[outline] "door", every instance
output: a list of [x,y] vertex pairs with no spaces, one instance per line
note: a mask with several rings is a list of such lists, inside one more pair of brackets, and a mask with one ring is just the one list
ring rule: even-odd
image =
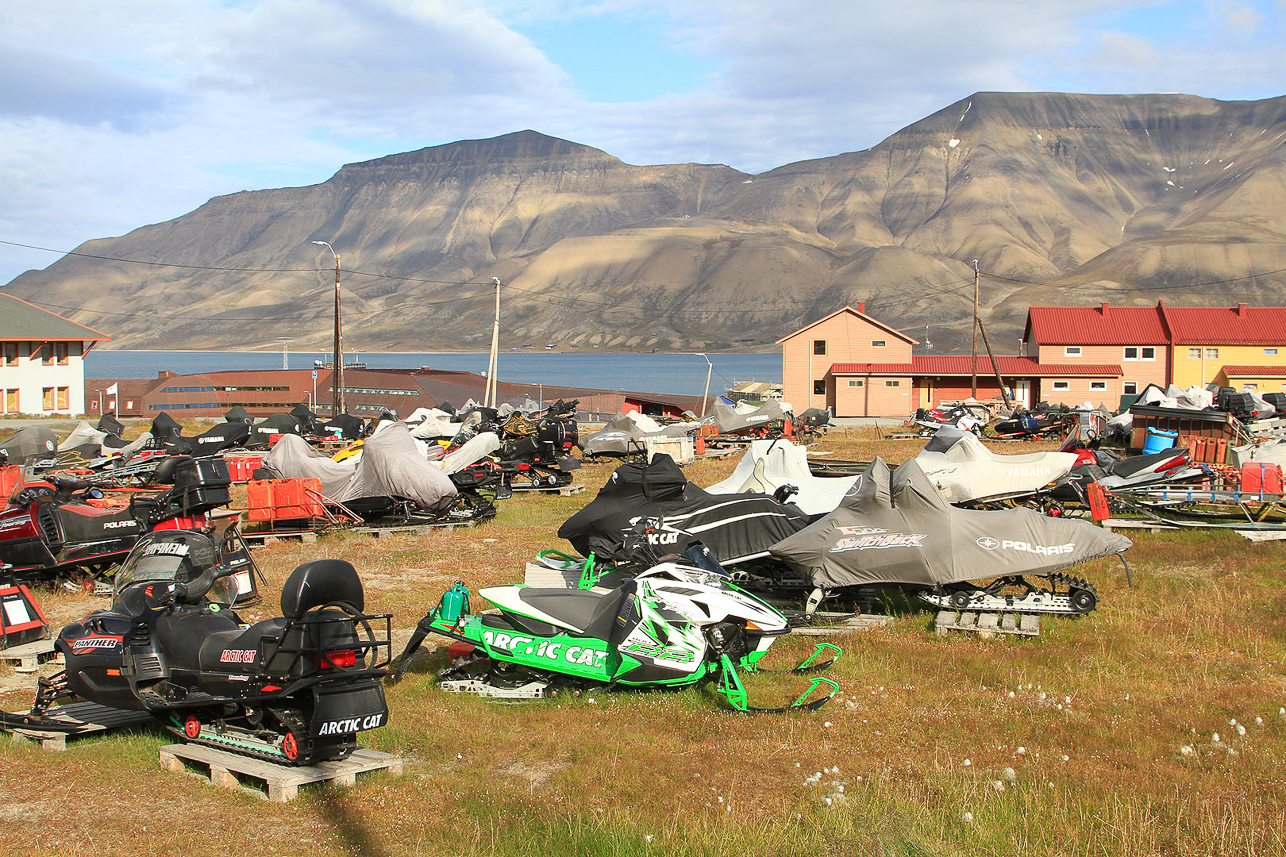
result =
[[1015,403],[1029,409],[1033,406],[1031,382],[1025,379],[1016,379],[1014,383],[1014,391]]

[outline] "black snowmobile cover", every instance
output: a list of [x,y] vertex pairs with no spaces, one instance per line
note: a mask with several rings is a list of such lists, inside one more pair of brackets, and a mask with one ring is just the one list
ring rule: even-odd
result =
[[317,415],[302,403],[293,408],[288,414],[296,419],[302,434],[312,434],[319,423]]
[[248,424],[253,423],[253,416],[243,407],[239,405],[228,410],[225,415],[225,421],[230,422],[242,422]]
[[362,437],[364,423],[362,419],[348,414],[342,414],[324,421],[319,432],[323,435],[338,434],[345,440],[355,440]]
[[163,445],[169,445],[181,436],[181,425],[165,412],[161,412],[154,419],[151,429],[151,434],[156,442]]
[[1047,517],[1027,508],[988,511],[960,509],[945,502],[913,458],[892,471],[881,458],[876,458],[837,508],[807,528],[771,546],[771,553],[791,565],[815,586],[825,589],[888,583],[924,587],[1009,575],[1050,574],[1091,560],[1124,552],[1133,545],[1129,539],[1080,520]]
[[659,553],[681,552],[694,542],[703,542],[725,566],[767,555],[768,547],[807,526],[809,519],[800,509],[762,494],[711,495],[688,480],[669,455],[657,454],[650,465],[626,464],[616,470],[594,500],[559,527],[558,536],[569,541],[582,556],[594,555],[619,560],[628,559],[623,550],[625,537],[641,517],[662,517],[661,531],[648,536]]
[[122,436],[125,429],[125,426],[111,415],[103,415],[96,426],[96,429],[118,437]]
[[245,445],[249,448],[266,448],[270,446],[270,439],[272,435],[301,434],[301,425],[293,414],[276,414],[268,416],[251,427],[249,437]]
[[211,428],[202,434],[192,437],[175,437],[168,447],[172,454],[187,454],[195,456],[208,456],[218,454],[226,450],[243,446],[251,435],[251,425],[241,422],[225,422]]
[[46,428],[34,426],[28,426],[17,429],[12,436],[0,443],[0,450],[7,454],[7,465],[20,465],[44,459],[53,458],[59,448],[58,437],[54,432]]

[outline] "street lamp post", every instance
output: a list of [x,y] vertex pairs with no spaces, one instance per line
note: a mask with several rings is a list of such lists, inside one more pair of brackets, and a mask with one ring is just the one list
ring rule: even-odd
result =
[[314,240],[314,244],[324,246],[332,253],[335,263],[335,280],[334,339],[334,350],[332,384],[333,388],[332,407],[332,418],[345,412],[345,389],[342,352],[340,285],[340,257],[328,242]]
[[712,373],[713,365],[707,355],[703,353],[698,353],[698,355],[704,358],[708,365],[708,371],[702,401],[701,417],[704,418],[707,407],[709,387]]

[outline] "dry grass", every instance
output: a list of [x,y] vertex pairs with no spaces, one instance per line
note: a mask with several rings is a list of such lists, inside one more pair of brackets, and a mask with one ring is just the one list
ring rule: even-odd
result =
[[[311,788],[290,806],[269,805],[158,770],[154,753],[167,739],[153,731],[81,741],[59,756],[21,745],[0,749],[0,811],[7,848],[26,854],[517,854],[1258,855],[1286,851],[1286,716],[1286,623],[1281,574],[1286,545],[1253,544],[1226,533],[1140,534],[1130,555],[1136,586],[1127,589],[1119,563],[1102,561],[1083,568],[1101,591],[1101,609],[1083,620],[1046,620],[1042,637],[1024,640],[933,636],[928,613],[909,613],[885,628],[842,639],[846,655],[833,671],[846,695],[814,715],[750,718],[719,713],[709,692],[607,694],[524,705],[503,705],[441,693],[420,673],[388,691],[393,723],[367,737],[369,745],[406,755],[405,776],[374,775],[344,793]],[[394,612],[396,628],[408,629],[455,579],[474,586],[519,580],[523,563],[542,547],[562,547],[552,532],[604,482],[612,467],[601,463],[581,471],[591,490],[572,498],[518,495],[490,526],[418,537],[326,537],[314,545],[279,543],[255,551],[275,591],[295,563],[319,556],[347,557],[364,573],[370,607]],[[906,458],[922,443],[881,441],[865,432],[833,433],[823,444],[841,458]],[[786,700],[801,683],[790,676],[760,675],[747,680],[756,702]],[[64,618],[95,606],[84,597],[49,593],[45,605]],[[694,464],[689,477],[702,485],[723,477],[735,461]],[[785,639],[769,659],[778,668],[810,649],[804,640]],[[26,692],[4,697],[10,709],[26,704]],[[999,451],[1026,452],[1039,447],[1010,445]]]

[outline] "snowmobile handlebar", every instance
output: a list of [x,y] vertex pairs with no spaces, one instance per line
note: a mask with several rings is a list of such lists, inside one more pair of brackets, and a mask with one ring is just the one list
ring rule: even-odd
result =
[[173,600],[178,603],[188,605],[199,603],[218,580],[231,576],[238,570],[233,566],[220,564],[205,569],[202,573],[192,580],[185,583],[176,583],[173,592]]

